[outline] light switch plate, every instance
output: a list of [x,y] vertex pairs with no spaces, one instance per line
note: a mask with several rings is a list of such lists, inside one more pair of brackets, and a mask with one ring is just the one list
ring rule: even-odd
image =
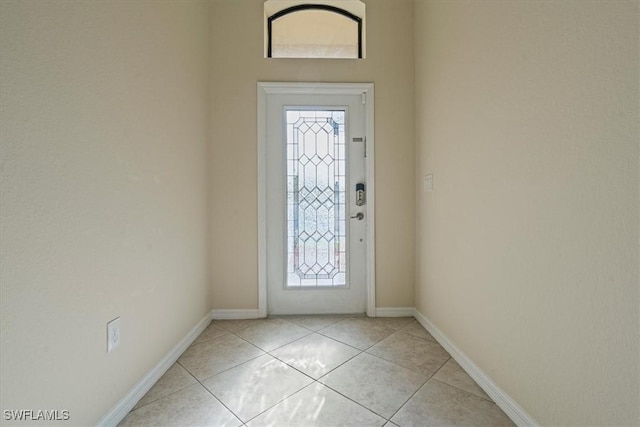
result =
[[433,174],[427,174],[429,175],[425,175],[423,179],[424,181],[424,190],[425,192],[429,192],[433,191]]
[[110,352],[119,346],[120,342],[120,317],[118,317],[107,323],[107,352]]

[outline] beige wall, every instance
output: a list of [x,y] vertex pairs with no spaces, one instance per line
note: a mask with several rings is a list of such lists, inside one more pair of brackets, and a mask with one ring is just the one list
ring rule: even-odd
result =
[[[639,175],[638,170],[638,2],[593,2],[415,1],[401,0],[367,0],[367,58],[363,60],[270,60],[262,58],[262,0],[218,0],[207,2],[0,2],[0,164],[1,408],[69,409],[74,425],[94,424],[126,393],[212,308],[257,308],[256,81],[375,82],[376,88],[377,306],[410,306],[415,305],[500,386],[542,424],[638,424],[638,348]],[[106,322],[117,316],[122,318],[122,346],[106,355]],[[435,192],[425,194],[413,184],[433,172]]]
[[417,308],[542,425],[639,425],[639,335],[638,252],[639,202],[638,147],[639,88],[638,1],[583,2],[419,1],[415,2],[417,177],[433,172],[435,189],[431,194],[417,190]]
[[217,0],[212,3],[213,100],[212,111],[212,146],[213,220],[212,229],[213,251],[211,264],[213,281],[213,307],[220,309],[257,309],[257,199],[256,82],[264,81],[375,82],[376,190],[376,251],[377,306],[413,306],[415,205],[414,201],[413,30],[412,25],[413,1],[366,0],[368,33],[366,60],[321,60],[263,59],[263,12],[261,0]]
[[[207,222],[209,114],[209,22],[207,2],[54,2],[0,2],[1,210],[1,409],[70,410],[71,425],[84,426],[95,424],[208,313],[209,305]],[[106,322],[121,315],[122,345],[110,354],[106,354]]]

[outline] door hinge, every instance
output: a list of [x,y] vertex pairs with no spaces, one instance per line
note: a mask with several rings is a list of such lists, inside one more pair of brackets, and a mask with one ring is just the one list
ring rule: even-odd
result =
[[364,156],[366,159],[367,155],[367,139],[368,138],[364,137]]
[[367,96],[366,92],[363,92],[362,95],[362,104],[364,105],[366,104]]

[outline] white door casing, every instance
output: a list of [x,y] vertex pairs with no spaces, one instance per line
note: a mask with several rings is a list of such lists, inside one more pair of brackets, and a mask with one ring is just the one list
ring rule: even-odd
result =
[[[375,253],[373,147],[373,84],[273,83],[262,83],[258,84],[258,195],[259,269],[259,315],[276,314],[308,314],[365,312],[370,316],[375,316]],[[294,222],[291,204],[293,187],[306,191],[301,174],[310,169],[306,166],[292,174],[292,161],[286,162],[287,152],[304,145],[291,145],[292,128],[301,129],[312,123],[317,128],[328,113],[328,121],[335,125],[335,140],[341,139],[345,145],[348,164],[346,177],[335,183],[335,188],[327,189],[333,197],[345,190],[348,196],[340,217],[346,216],[346,236],[342,241],[335,239],[336,252],[321,259],[330,260],[348,245],[346,264],[344,254],[339,263],[325,262],[318,263],[332,269],[332,276],[325,275],[324,269],[318,276],[301,274],[304,253],[313,255],[315,245],[311,245],[312,251],[305,250],[302,235],[293,229],[304,228],[303,212],[316,212],[312,209],[300,209]],[[355,185],[359,182],[366,182],[366,205],[358,207],[355,203]],[[348,265],[348,275],[337,273],[337,266]],[[361,211],[365,220],[348,219]],[[334,249],[334,243],[321,242],[325,248]],[[294,241],[291,236],[296,236],[296,251],[292,250]],[[347,132],[338,138],[338,128]],[[339,208],[334,208],[335,213],[336,225]],[[290,204],[287,212],[287,196]],[[320,176],[319,168],[315,173]]]

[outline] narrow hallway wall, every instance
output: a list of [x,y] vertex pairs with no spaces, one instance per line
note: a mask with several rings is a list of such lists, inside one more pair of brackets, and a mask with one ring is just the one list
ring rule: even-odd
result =
[[415,1],[417,178],[434,173],[434,192],[417,191],[417,267],[416,306],[431,322],[542,425],[639,425],[639,222],[639,66],[638,1],[538,1],[429,1]]
[[[1,398],[1,410],[68,410],[70,426],[96,425],[210,310],[208,215],[209,77],[209,18],[207,2],[189,1],[172,2],[4,1],[0,3],[0,111],[1,149],[0,172]],[[106,354],[107,322],[121,316],[121,346]]]

